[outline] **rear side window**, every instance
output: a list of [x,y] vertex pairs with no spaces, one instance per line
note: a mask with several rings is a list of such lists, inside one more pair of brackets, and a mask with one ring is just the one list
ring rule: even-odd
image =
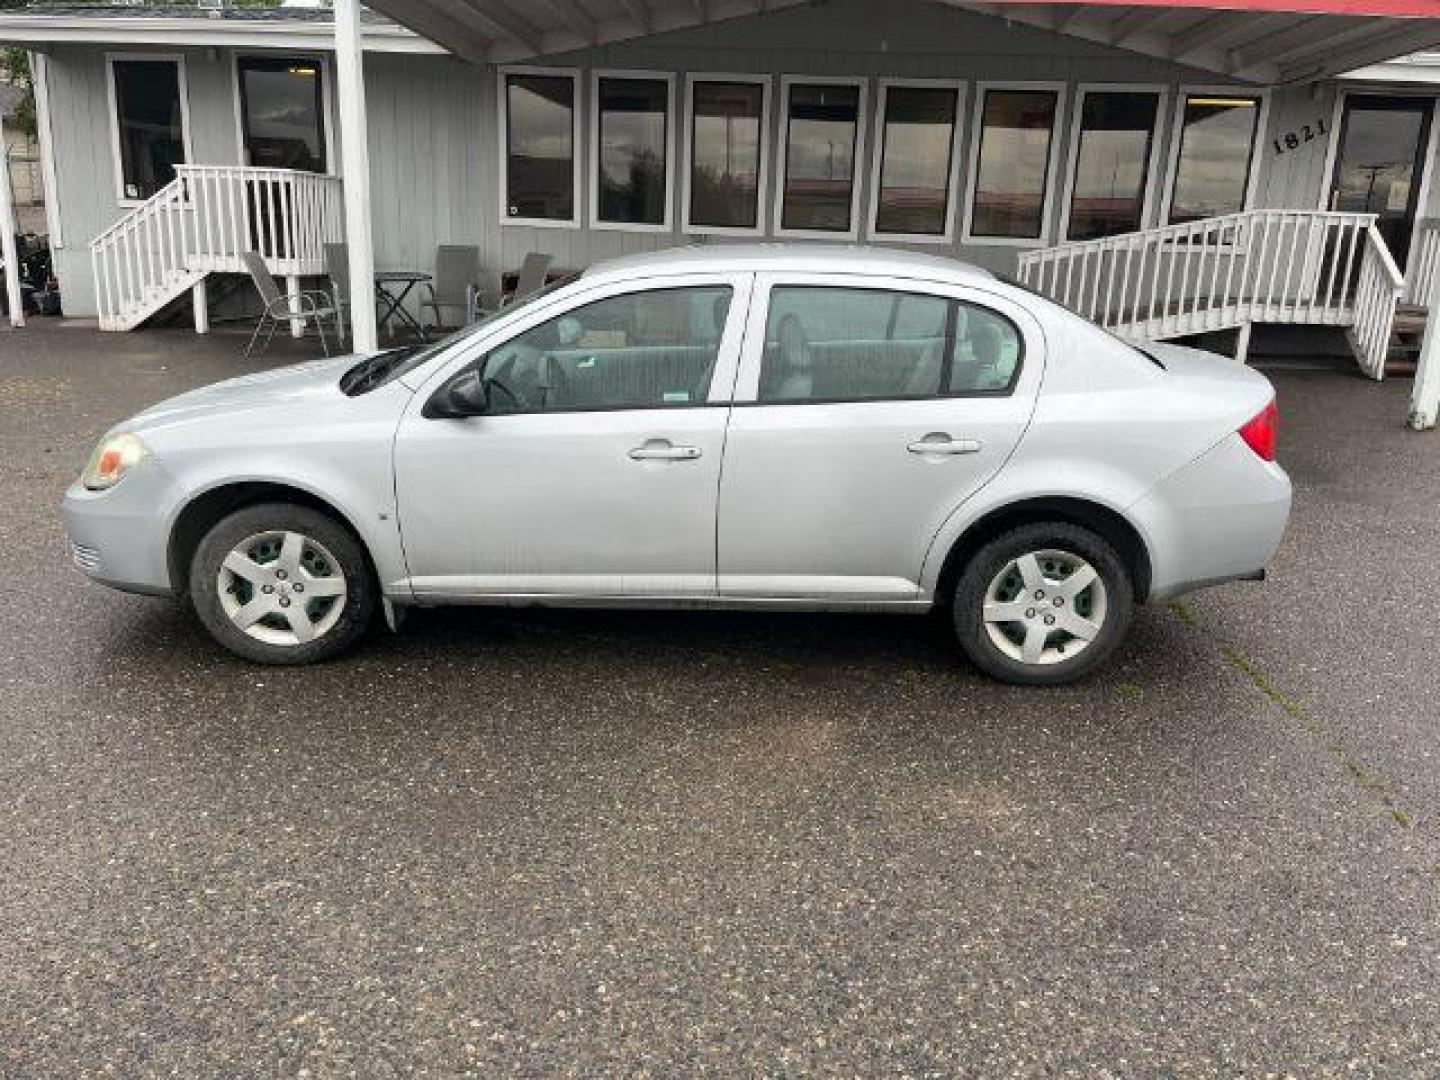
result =
[[957,395],[1006,394],[1012,390],[1021,365],[1024,344],[1013,322],[993,310],[963,301],[921,293],[821,286],[782,286],[771,290],[758,400],[770,404],[897,400]]
[[732,297],[728,285],[643,291],[610,297],[566,312],[521,334],[492,351],[483,361],[482,376],[489,392],[491,415],[542,412],[687,407],[705,404]]

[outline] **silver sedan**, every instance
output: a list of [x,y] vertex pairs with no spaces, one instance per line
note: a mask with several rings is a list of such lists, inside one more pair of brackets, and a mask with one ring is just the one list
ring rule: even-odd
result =
[[410,607],[462,603],[948,612],[961,647],[978,668],[1010,682],[1056,684],[1094,669],[1120,642],[1137,604],[1264,572],[1289,518],[1291,484],[1275,460],[1275,394],[1264,377],[1226,358],[1172,346],[1131,347],[1051,302],[953,260],[879,249],[734,245],[660,253],[604,263],[433,346],[306,364],[223,382],[158,404],[107,433],[63,504],[75,562],[91,577],[121,590],[188,597],[205,626],[227,648],[256,662],[297,663],[328,659],[355,643],[380,608],[394,628]]

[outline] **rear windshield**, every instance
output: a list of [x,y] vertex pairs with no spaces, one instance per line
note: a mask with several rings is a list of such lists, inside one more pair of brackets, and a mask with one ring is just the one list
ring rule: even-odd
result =
[[1150,351],[1120,337],[1106,327],[1092,321],[1073,309],[1039,292],[1032,287],[1006,275],[1000,275],[1000,280],[1013,287],[1044,303],[1082,320],[1105,334],[1126,348],[1136,353],[1161,370],[1167,370],[1162,361]]

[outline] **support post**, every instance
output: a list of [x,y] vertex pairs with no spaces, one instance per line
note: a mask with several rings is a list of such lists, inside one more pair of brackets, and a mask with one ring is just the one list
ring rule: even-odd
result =
[[286,276],[287,307],[292,316],[289,321],[290,333],[292,338],[298,339],[303,336],[304,326],[304,320],[299,317],[300,305],[300,279],[298,275],[292,274]]
[[0,239],[0,257],[3,257],[9,317],[11,325],[18,328],[25,325],[20,278],[20,269],[16,241],[16,229],[9,163],[9,149],[7,145],[0,154],[0,170],[4,171],[0,178],[0,230],[4,231]]
[[1235,360],[1243,365],[1247,361],[1253,322],[1247,319],[1238,327],[1235,356]]
[[1417,431],[1435,428],[1440,410],[1440,329],[1437,325],[1437,318],[1440,314],[1440,272],[1432,275],[1431,287],[1426,298],[1426,321],[1413,388],[1408,421],[1408,426]]
[[378,350],[376,321],[373,243],[370,214],[368,142],[359,0],[335,0],[334,11],[339,124],[342,144],[343,193],[349,268],[352,342],[356,353],[370,353]]
[[194,326],[196,334],[207,334],[210,328],[208,306],[208,297],[206,287],[206,280],[203,278],[192,286],[192,307],[194,319]]

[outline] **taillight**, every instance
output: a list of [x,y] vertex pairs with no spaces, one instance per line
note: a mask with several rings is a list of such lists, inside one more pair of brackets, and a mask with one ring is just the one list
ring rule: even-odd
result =
[[1279,414],[1276,401],[1272,398],[1261,412],[1239,429],[1238,433],[1255,453],[1264,460],[1273,462],[1275,458],[1279,423]]

